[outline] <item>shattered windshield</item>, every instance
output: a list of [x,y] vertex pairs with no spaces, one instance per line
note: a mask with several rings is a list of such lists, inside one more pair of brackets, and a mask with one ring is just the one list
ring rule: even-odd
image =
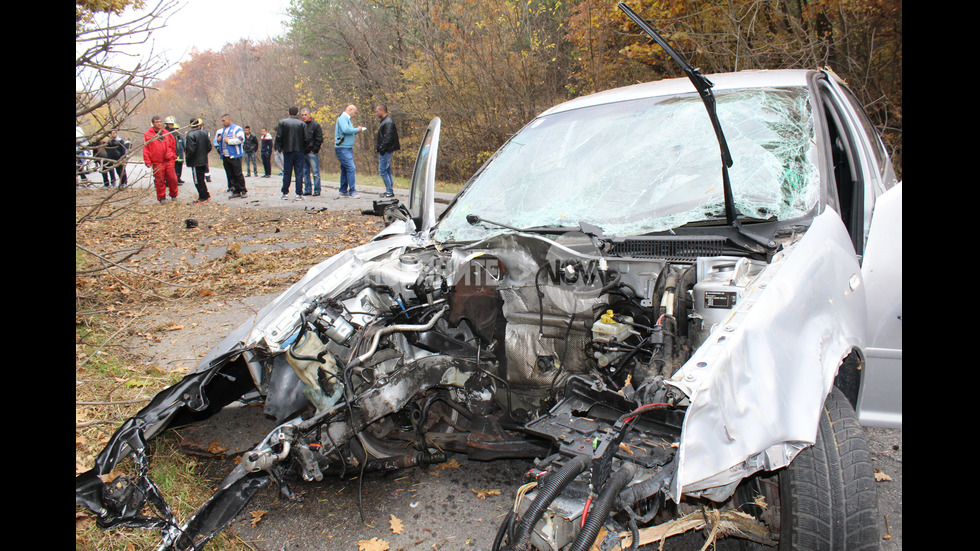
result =
[[[433,237],[438,241],[472,241],[503,230],[495,226],[469,224],[467,214],[517,227],[577,227],[582,221],[598,226],[608,235],[633,235],[668,230],[688,223],[725,217],[720,150],[702,100],[695,92],[688,95],[638,99],[577,109],[537,118],[515,136],[480,171],[439,224]],[[734,162],[730,172],[737,211],[745,217],[783,220],[806,215],[818,200],[818,178],[813,124],[807,88],[733,90],[716,94],[717,110]]]

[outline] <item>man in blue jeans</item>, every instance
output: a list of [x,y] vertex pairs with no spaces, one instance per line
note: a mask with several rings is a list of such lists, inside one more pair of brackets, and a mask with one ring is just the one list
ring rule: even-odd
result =
[[283,153],[282,199],[287,199],[292,173],[295,172],[295,186],[296,200],[302,200],[302,191],[305,160],[305,153],[306,143],[304,122],[297,116],[298,108],[294,106],[289,108],[289,117],[279,121],[274,142],[274,149]]
[[338,118],[335,125],[335,153],[341,165],[339,196],[355,198],[358,196],[355,186],[355,175],[356,169],[353,157],[353,147],[356,134],[367,129],[363,127],[354,127],[350,119],[357,114],[357,108],[353,105],[349,105]]
[[321,191],[321,179],[319,161],[319,154],[323,141],[323,137],[321,125],[313,119],[309,109],[303,108],[300,112],[300,118],[304,122],[306,143],[305,152],[305,183],[303,195],[308,195],[319,196]]
[[393,197],[393,181],[391,165],[393,152],[400,149],[396,126],[389,115],[386,104],[379,104],[374,110],[380,122],[376,137],[376,151],[379,156],[379,173],[387,190],[380,196],[385,197]]

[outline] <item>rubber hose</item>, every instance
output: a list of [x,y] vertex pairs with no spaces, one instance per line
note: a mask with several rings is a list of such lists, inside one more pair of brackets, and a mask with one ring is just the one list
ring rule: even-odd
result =
[[497,533],[493,542],[492,551],[500,551],[500,546],[507,531],[515,515],[512,509],[506,516]]
[[626,505],[632,506],[640,500],[654,495],[661,490],[664,480],[668,477],[672,475],[675,468],[675,459],[666,465],[658,472],[649,478],[624,490],[620,493],[619,498]]
[[512,550],[522,549],[527,543],[534,527],[551,503],[569,483],[590,465],[591,461],[587,456],[579,455],[574,458],[548,478],[543,484],[539,486],[540,490],[536,498],[525,512],[515,533],[514,539],[510,546]]
[[595,541],[604,522],[609,516],[613,506],[620,493],[634,476],[635,466],[628,462],[625,466],[611,476],[592,505],[585,522],[584,526],[575,539],[568,551],[588,551]]

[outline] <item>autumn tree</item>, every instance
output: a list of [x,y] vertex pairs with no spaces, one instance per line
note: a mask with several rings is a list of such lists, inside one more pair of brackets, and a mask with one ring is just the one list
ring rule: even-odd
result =
[[[901,174],[902,21],[900,0],[826,0],[822,2],[758,0],[732,0],[722,3],[705,0],[636,0],[629,2],[630,7],[647,20],[694,66],[707,73],[754,69],[804,68],[829,67],[844,78],[862,101],[891,149],[896,169]],[[574,45],[575,66],[570,79],[582,92],[589,92],[672,76],[680,76],[679,71],[663,50],[622,14],[613,0],[582,0],[573,9],[569,24],[569,39]]]
[[272,128],[277,120],[283,117],[288,106],[296,103],[295,84],[299,68],[291,47],[279,40],[255,41],[245,39],[222,46],[220,51],[191,49],[189,60],[179,63],[181,68],[157,84],[158,91],[149,97],[140,111],[140,116],[148,122],[152,115],[168,116],[173,115],[182,127],[192,118],[201,117],[206,129],[218,128],[221,115],[227,113],[240,125],[251,125],[256,132],[262,127]]
[[90,150],[113,131],[125,130],[127,121],[145,99],[157,77],[166,67],[165,62],[150,49],[143,54],[132,53],[137,47],[146,43],[151,33],[166,23],[166,18],[175,6],[173,0],[164,0],[142,15],[130,15],[125,8],[144,8],[143,1],[111,0],[88,0],[76,2],[76,126],[82,129],[85,146],[79,153],[84,153],[86,148]]

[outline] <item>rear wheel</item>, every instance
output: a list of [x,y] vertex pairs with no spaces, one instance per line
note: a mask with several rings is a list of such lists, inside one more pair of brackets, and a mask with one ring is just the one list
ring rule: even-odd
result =
[[[751,493],[760,494],[778,509],[778,525],[773,518],[766,519],[775,532],[779,533],[779,551],[849,551],[876,550],[879,546],[877,523],[877,498],[870,452],[862,429],[850,404],[841,391],[834,387],[822,408],[815,445],[802,450],[786,468],[773,475],[759,476],[750,481]],[[743,541],[743,548],[772,549]],[[778,481],[778,490],[772,486]],[[748,496],[742,492],[743,501]]]

